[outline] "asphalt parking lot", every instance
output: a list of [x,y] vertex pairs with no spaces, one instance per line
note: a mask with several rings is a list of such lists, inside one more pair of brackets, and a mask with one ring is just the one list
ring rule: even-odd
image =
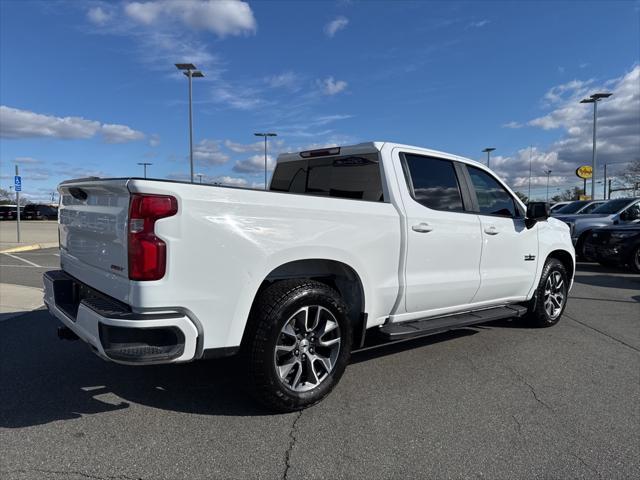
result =
[[[556,328],[537,330],[526,328],[518,322],[498,322],[356,354],[336,390],[319,405],[300,413],[273,415],[255,406],[245,393],[242,371],[233,360],[199,362],[180,366],[124,367],[102,361],[80,342],[60,342],[56,337],[56,322],[42,309],[0,322],[0,477],[4,479],[72,479],[281,478],[294,479],[347,478],[628,479],[640,477],[640,276],[591,264],[580,264],[566,314]],[[39,287],[41,273],[59,262],[55,249],[0,256],[2,281]]]

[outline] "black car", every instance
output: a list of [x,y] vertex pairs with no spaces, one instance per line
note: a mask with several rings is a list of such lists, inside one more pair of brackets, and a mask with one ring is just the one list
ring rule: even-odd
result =
[[27,220],[36,219],[40,220],[42,219],[57,220],[58,216],[58,207],[44,204],[27,204],[22,210],[21,217]]
[[587,259],[594,260],[604,265],[610,266],[617,265],[621,266],[627,265],[634,271],[640,273],[640,223],[620,225],[613,225],[592,230],[584,245],[584,252]]
[[[0,205],[0,220],[15,220],[17,215],[16,214],[16,206],[14,205]],[[21,213],[22,211],[24,209],[21,209]]]

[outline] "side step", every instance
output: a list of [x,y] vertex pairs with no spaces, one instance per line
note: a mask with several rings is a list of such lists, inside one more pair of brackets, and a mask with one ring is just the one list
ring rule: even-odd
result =
[[379,332],[383,338],[389,341],[397,340],[439,333],[453,329],[497,320],[524,316],[527,312],[527,308],[519,305],[511,305],[509,306],[497,307],[470,312],[439,317],[434,317],[398,323],[393,323],[382,326],[379,330]]

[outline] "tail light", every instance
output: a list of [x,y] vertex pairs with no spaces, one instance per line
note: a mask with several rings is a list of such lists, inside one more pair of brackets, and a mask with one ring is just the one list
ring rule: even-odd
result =
[[159,219],[175,215],[178,210],[176,197],[164,195],[133,194],[130,198],[128,232],[128,270],[130,279],[139,281],[160,279],[164,276],[166,268],[166,243],[156,236],[154,230],[155,222]]

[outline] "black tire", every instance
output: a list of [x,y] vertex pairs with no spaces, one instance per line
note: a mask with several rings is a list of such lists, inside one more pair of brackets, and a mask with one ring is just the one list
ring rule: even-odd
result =
[[[348,308],[338,293],[325,284],[310,280],[284,280],[273,284],[265,289],[256,300],[252,310],[247,333],[244,340],[245,358],[251,390],[255,398],[270,409],[281,412],[292,412],[311,406],[321,401],[337,384],[345,370],[350,358],[352,339],[351,327],[347,314]],[[292,316],[305,307],[313,309],[318,306],[330,312],[338,325],[339,347],[330,371],[322,370],[322,378],[316,386],[307,391],[296,391],[280,377],[276,364],[277,360],[276,347],[284,336],[285,323],[291,323]],[[297,369],[302,369],[307,375],[310,371],[307,363],[302,361],[302,346],[299,351],[296,346],[296,355],[300,355],[301,363],[294,368],[293,373],[297,374]],[[320,349],[320,334],[316,340],[316,354]],[[295,340],[295,345],[301,340]]]
[[575,248],[575,252],[576,258],[582,261],[590,261],[591,259],[586,258],[584,254],[584,245],[586,241],[588,236],[590,235],[591,231],[586,231],[581,234],[576,243]]
[[636,273],[640,273],[640,245],[633,249],[633,250],[629,258],[628,263],[629,267],[631,271]]
[[[569,280],[567,272],[563,264],[558,259],[552,258],[548,258],[542,272],[541,279],[532,299],[529,304],[529,312],[527,313],[526,320],[529,325],[540,328],[549,327],[558,323],[563,313],[567,303]],[[564,297],[558,312],[550,313],[545,303],[545,291],[549,286],[548,282],[554,283],[554,279],[558,277],[558,274],[562,281],[561,292]],[[555,308],[556,303],[552,303],[551,308]]]

